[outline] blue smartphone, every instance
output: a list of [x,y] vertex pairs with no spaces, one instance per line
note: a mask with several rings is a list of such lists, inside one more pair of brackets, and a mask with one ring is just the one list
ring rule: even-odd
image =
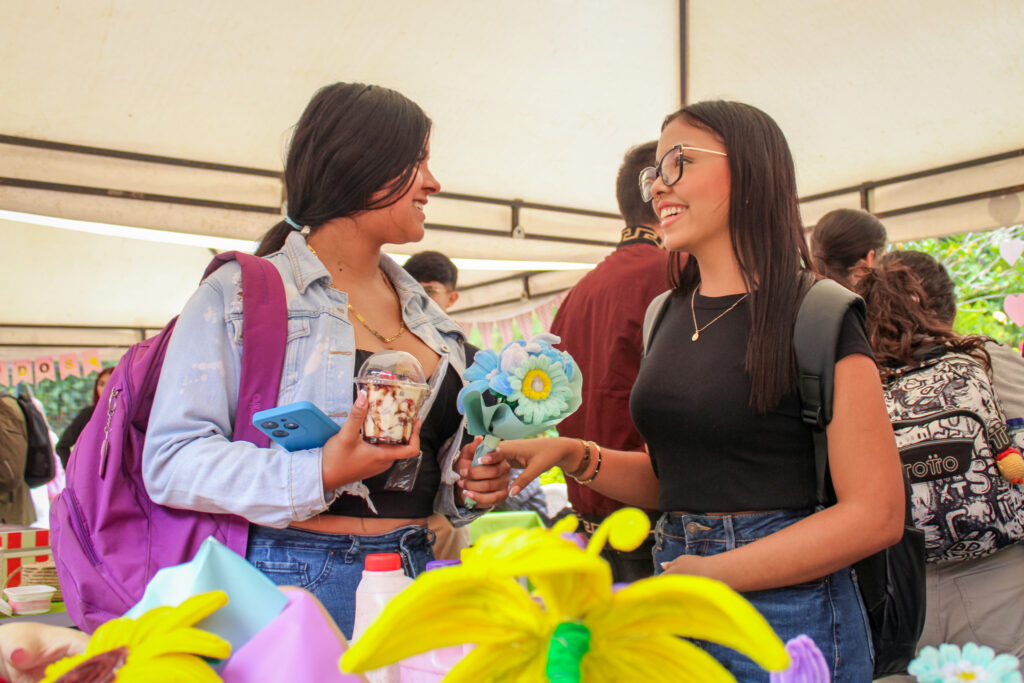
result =
[[341,429],[318,408],[307,400],[258,412],[253,415],[253,425],[289,451],[295,451],[323,446],[329,438]]

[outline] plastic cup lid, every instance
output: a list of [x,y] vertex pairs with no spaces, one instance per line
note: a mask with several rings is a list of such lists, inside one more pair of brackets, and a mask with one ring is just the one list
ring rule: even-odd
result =
[[372,354],[362,365],[355,380],[370,383],[395,384],[407,384],[427,386],[427,381],[422,367],[416,357],[407,352],[398,350],[384,350]]

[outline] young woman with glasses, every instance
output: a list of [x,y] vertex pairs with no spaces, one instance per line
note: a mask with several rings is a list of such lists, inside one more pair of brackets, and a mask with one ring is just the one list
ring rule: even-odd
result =
[[[416,242],[424,237],[424,206],[441,187],[428,168],[430,121],[420,107],[397,92],[372,85],[340,82],[317,91],[295,128],[285,166],[288,216],[267,233],[256,252],[277,267],[283,280],[288,310],[286,356],[276,405],[309,400],[342,427],[321,447],[291,452],[230,439],[239,397],[242,301],[238,265],[228,263],[204,281],[180,316],[163,365],[143,457],[144,481],[153,500],[172,507],[242,516],[251,523],[246,558],[278,584],[306,587],[319,598],[347,637],[352,635],[355,593],[366,553],[399,552],[406,573],[414,577],[432,557],[427,517],[438,511],[459,524],[470,520],[463,501],[472,497],[482,509],[506,499],[508,480],[507,466],[463,467],[465,475],[457,475],[463,426],[455,405],[465,369],[464,332],[428,300],[418,283],[382,251],[383,245]],[[357,394],[353,379],[366,356],[383,349],[398,349],[416,356],[430,381],[432,405],[407,446],[370,445],[359,434],[368,407],[364,393]],[[387,486],[393,463],[423,453],[411,491]],[[471,446],[460,452],[471,459]]]
[[[792,345],[792,329],[810,261],[800,221],[793,164],[785,138],[773,120],[758,109],[741,103],[714,101],[690,105],[666,118],[658,146],[658,165],[641,173],[641,189],[661,220],[665,245],[672,251],[669,278],[672,290],[631,393],[631,413],[649,452],[615,452],[568,439],[504,442],[498,449],[503,458],[526,469],[511,490],[555,464],[601,493],[638,506],[660,508],[654,553],[655,571],[702,575],[721,580],[742,593],[763,613],[783,641],[805,632],[822,648],[837,683],[871,680],[872,664],[869,627],[850,564],[896,542],[903,535],[904,495],[899,461],[862,317],[852,312],[845,319],[836,354],[834,418],[828,428],[829,464],[838,502],[822,509],[817,506],[812,437],[801,418]],[[734,650],[702,643],[740,681],[768,681],[768,673]],[[690,253],[684,266],[678,252]]]

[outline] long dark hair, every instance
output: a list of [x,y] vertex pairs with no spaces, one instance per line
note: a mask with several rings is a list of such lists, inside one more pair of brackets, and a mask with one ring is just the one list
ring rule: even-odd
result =
[[[706,101],[687,106],[665,118],[663,128],[680,116],[689,124],[707,130],[720,138],[726,149],[731,179],[729,222],[732,247],[748,291],[751,331],[746,351],[745,368],[751,379],[750,406],[762,413],[778,405],[783,395],[795,388],[796,367],[792,349],[792,330],[802,287],[800,271],[810,269],[810,256],[802,230],[793,160],[784,135],[775,122],[761,110],[743,103],[726,101]],[[692,255],[684,263],[681,254],[672,252],[669,264],[669,282],[674,289],[687,294],[698,285],[700,278],[698,263]]]
[[887,233],[883,224],[873,215],[865,211],[853,209],[837,209],[824,215],[815,226],[812,232],[812,250],[814,263],[819,272],[851,289],[850,274],[854,266],[870,252],[875,251],[879,256],[887,241]]
[[[307,106],[293,132],[284,172],[288,214],[291,219],[314,230],[330,219],[351,216],[363,210],[385,207],[394,203],[408,190],[420,162],[425,156],[432,122],[418,105],[394,90],[360,83],[336,83],[319,89]],[[256,252],[259,257],[279,250],[293,228],[282,220],[265,234]],[[371,196],[382,189],[384,195],[372,201]]]
[[883,378],[890,376],[898,367],[919,365],[923,354],[937,347],[973,356],[990,368],[990,358],[984,347],[987,338],[974,335],[965,336],[957,335],[952,329],[949,321],[942,319],[933,308],[921,279],[913,269],[896,256],[884,258],[859,281],[856,290],[865,300],[867,307],[866,321],[870,342]]

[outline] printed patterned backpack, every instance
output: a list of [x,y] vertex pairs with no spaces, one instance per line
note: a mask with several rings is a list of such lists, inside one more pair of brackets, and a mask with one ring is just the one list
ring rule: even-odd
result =
[[919,366],[902,368],[884,384],[886,404],[894,427],[903,465],[912,485],[912,509],[915,525],[925,532],[927,560],[931,563],[983,557],[1024,538],[1024,490],[1001,476],[996,458],[1008,445],[1004,419],[986,370],[979,361],[967,355],[949,352],[941,355],[932,354]]

